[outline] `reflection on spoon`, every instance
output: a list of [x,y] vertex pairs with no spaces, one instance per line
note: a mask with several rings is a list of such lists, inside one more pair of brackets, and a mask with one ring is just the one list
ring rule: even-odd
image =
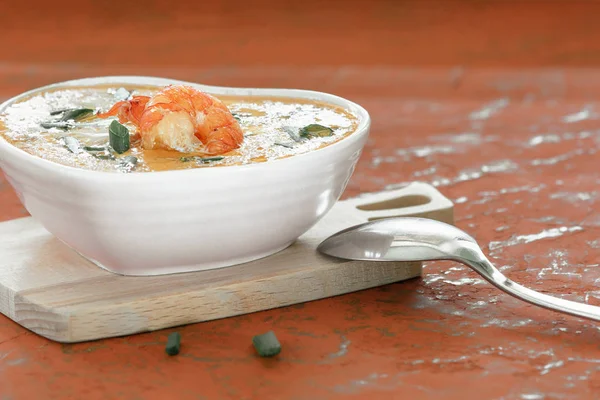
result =
[[319,252],[334,257],[353,260],[380,261],[410,261],[451,260],[467,265],[496,287],[513,296],[527,302],[541,307],[584,318],[600,321],[600,307],[566,300],[543,294],[520,285],[510,280],[494,267],[484,254],[475,239],[456,227],[436,220],[412,217],[399,217],[376,220],[348,228],[333,235],[323,241],[317,248]]

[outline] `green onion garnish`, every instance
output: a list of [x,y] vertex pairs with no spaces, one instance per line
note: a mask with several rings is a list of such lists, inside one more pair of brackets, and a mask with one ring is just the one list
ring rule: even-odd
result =
[[258,353],[260,357],[271,357],[276,355],[281,352],[281,346],[273,331],[269,331],[263,334],[254,336],[252,340],[255,348]]
[[178,354],[180,350],[180,346],[181,336],[178,332],[174,332],[170,334],[169,334],[165,350],[167,354],[172,356]]
[[129,150],[130,146],[130,138],[128,128],[121,124],[117,120],[113,120],[109,127],[109,141],[110,145],[117,153],[121,154]]
[[91,109],[84,108],[82,109],[66,109],[58,110],[50,112],[50,115],[53,116],[63,114],[58,120],[43,122],[39,125],[46,129],[56,128],[66,130],[75,126],[71,121],[76,122],[86,117],[95,111]]

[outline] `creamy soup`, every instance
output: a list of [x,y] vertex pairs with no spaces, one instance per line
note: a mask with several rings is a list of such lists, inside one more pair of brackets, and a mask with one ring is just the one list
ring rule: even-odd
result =
[[358,124],[357,116],[338,106],[318,101],[276,97],[215,96],[222,101],[237,120],[243,132],[243,141],[239,147],[226,153],[210,156],[203,153],[161,149],[143,149],[136,125],[125,122],[122,126],[128,134],[126,149],[118,150],[111,143],[111,124],[116,124],[117,117],[97,118],[96,112],[105,112],[118,101],[128,99],[135,95],[152,96],[162,88],[133,86],[127,87],[94,86],[90,87],[57,89],[33,95],[10,106],[0,116],[0,135],[13,145],[35,156],[68,166],[100,171],[127,172],[142,172],[237,165],[263,162],[306,153],[337,142],[353,132]]

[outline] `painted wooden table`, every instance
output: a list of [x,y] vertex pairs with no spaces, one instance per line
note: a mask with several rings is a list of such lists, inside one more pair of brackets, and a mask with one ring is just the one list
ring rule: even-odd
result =
[[[511,278],[534,289],[572,300],[600,305],[600,180],[597,157],[600,140],[600,73],[598,4],[587,2],[429,2],[345,1],[346,12],[337,13],[335,0],[315,14],[310,11],[316,2],[285,6],[262,0],[251,10],[222,3],[167,6],[153,1],[141,8],[119,1],[126,18],[99,2],[77,1],[77,7],[67,7],[69,2],[3,5],[10,13],[0,13],[2,60],[0,64],[0,99],[40,85],[70,78],[111,74],[159,75],[219,85],[299,87],[335,93],[362,104],[373,116],[372,134],[344,197],[418,180],[432,183],[455,203],[456,224],[474,236],[497,266]],[[179,328],[183,338],[181,355],[168,358],[163,349],[170,330],[75,345],[61,345],[45,340],[0,316],[0,399],[251,399],[413,398],[418,399],[549,399],[592,398],[600,392],[600,325],[531,306],[498,291],[462,265],[444,262],[427,263],[423,278],[311,303]],[[251,346],[252,335],[271,329],[276,332],[284,348],[277,359],[259,359]],[[0,221],[27,215],[6,180],[0,180]],[[24,21],[34,21],[36,29],[24,30]]]

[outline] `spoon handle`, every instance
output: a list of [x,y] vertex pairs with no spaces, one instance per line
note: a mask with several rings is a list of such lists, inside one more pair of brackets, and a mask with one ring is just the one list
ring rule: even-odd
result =
[[460,260],[473,269],[489,282],[498,288],[511,295],[532,304],[548,309],[597,321],[600,321],[600,307],[562,299],[534,291],[512,281],[505,276],[491,264],[491,263],[481,252],[477,260],[470,257]]

